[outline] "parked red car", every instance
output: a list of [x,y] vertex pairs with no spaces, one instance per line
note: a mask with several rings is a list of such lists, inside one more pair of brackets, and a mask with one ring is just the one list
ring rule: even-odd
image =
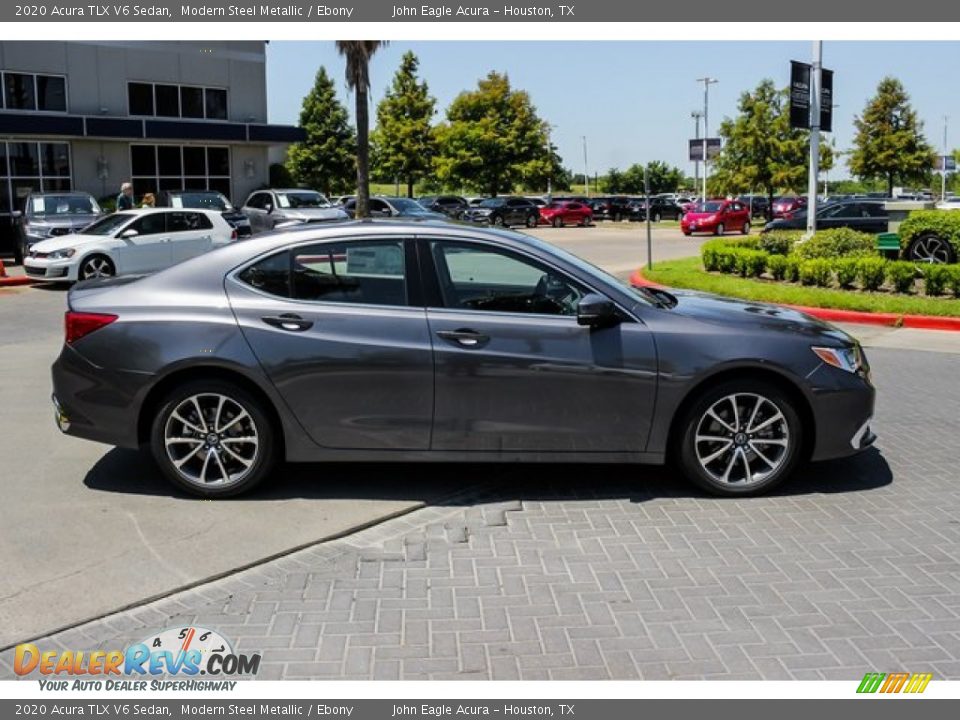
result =
[[775,200],[772,207],[772,215],[774,219],[782,218],[791,219],[796,212],[807,209],[807,201],[806,197],[800,196],[792,196],[790,197],[780,197]]
[[593,212],[590,207],[580,202],[574,201],[555,201],[546,206],[540,208],[540,223],[553,225],[555,227],[562,227],[566,225],[575,225],[588,226],[593,222]]
[[696,232],[708,232],[718,235],[722,235],[729,230],[738,231],[744,234],[748,234],[750,230],[750,215],[748,207],[739,201],[717,200],[710,200],[698,204],[683,216],[681,223],[682,232],[688,236]]

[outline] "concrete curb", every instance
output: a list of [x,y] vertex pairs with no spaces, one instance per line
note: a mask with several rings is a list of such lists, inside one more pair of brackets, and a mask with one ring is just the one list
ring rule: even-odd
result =
[[7,276],[3,277],[0,277],[0,287],[22,286],[35,284],[36,280],[32,278],[24,276]]
[[[838,309],[813,307],[783,304],[783,306],[798,310],[815,317],[828,321],[919,329],[951,331],[960,332],[960,318],[922,315],[914,315],[890,313],[878,313]],[[630,276],[630,284],[635,287],[649,287],[670,289],[649,280],[643,275],[642,268],[638,268]]]

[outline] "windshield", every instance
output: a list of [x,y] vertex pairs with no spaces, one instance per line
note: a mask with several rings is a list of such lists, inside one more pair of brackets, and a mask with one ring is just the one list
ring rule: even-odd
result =
[[30,203],[28,207],[28,215],[41,217],[99,214],[101,210],[92,197],[80,195],[44,195],[31,197]]
[[479,203],[479,207],[496,207],[500,206],[504,204],[504,200],[499,198],[489,198]]
[[310,191],[299,191],[293,192],[277,193],[278,202],[281,208],[311,208],[328,207],[329,203],[326,197],[319,193]]
[[424,208],[416,202],[410,199],[404,198],[395,198],[390,201],[396,209],[403,213],[425,213]]
[[137,216],[129,213],[114,213],[103,218],[95,222],[81,231],[81,234],[104,236],[111,234]]
[[699,203],[696,207],[695,212],[702,213],[714,213],[720,211],[722,207],[722,202],[706,202],[704,203]]
[[223,195],[217,192],[208,192],[198,193],[182,193],[171,196],[170,203],[171,207],[178,208],[188,208],[205,209],[223,211],[233,209],[229,200]]

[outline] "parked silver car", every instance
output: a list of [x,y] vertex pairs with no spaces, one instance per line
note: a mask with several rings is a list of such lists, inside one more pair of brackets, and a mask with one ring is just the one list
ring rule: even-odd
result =
[[241,210],[249,220],[253,233],[268,231],[280,226],[286,226],[291,223],[309,221],[340,220],[349,217],[342,209],[333,206],[325,196],[314,190],[299,188],[291,189],[267,189],[255,191],[249,196]]
[[32,245],[46,239],[72,234],[82,229],[101,217],[104,213],[93,196],[85,192],[54,192],[50,193],[34,192],[27,196],[23,211],[15,214],[19,228],[15,257],[19,263],[27,256]]
[[716,494],[743,495],[769,490],[803,461],[849,456],[870,445],[874,392],[861,348],[848,334],[793,309],[691,293],[635,290],[557,247],[522,234],[439,222],[402,222],[373,220],[282,231],[236,243],[143,279],[120,278],[77,284],[68,295],[65,344],[52,372],[57,425],[71,435],[125,447],[149,445],[162,472],[182,489],[209,497],[238,494],[267,477],[277,461],[610,462],[659,464],[672,457],[687,478]]

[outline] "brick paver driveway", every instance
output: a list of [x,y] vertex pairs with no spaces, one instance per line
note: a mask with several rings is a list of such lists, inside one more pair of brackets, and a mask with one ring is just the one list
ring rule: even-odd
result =
[[[668,471],[623,467],[541,467],[492,469],[488,487],[470,489],[461,501],[432,507],[145,606],[45,638],[39,644],[77,649],[116,648],[164,627],[195,624],[220,630],[241,650],[263,652],[262,678],[488,678],[558,679],[625,678],[858,679],[867,671],[933,672],[935,678],[960,678],[960,497],[957,450],[960,446],[960,391],[954,355],[875,349],[871,355],[880,395],[875,427],[880,436],[878,449],[855,459],[813,466],[771,498],[722,500],[698,496]],[[0,655],[0,676],[11,675],[12,652]],[[454,468],[431,468],[457,482]]]

